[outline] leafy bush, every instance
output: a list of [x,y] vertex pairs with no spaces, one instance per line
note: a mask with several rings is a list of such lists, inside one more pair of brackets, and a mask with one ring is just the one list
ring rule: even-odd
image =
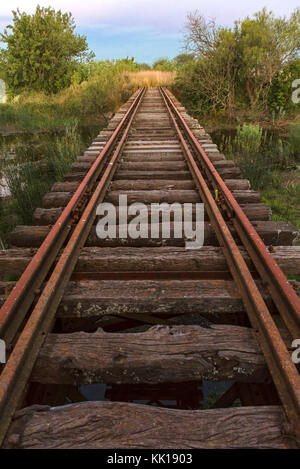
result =
[[202,84],[202,66],[199,61],[192,63],[188,63],[182,66],[180,70],[178,71],[172,87],[173,92],[175,93],[177,97],[189,111],[189,112],[198,117],[202,116],[207,113],[212,111],[212,102],[204,91]]
[[3,77],[11,94],[16,95],[25,89],[42,90],[47,93],[55,93],[70,85],[73,72],[79,62],[90,57],[86,37],[75,34],[75,23],[71,13],[63,13],[50,7],[46,8],[37,6],[34,14],[30,15],[18,10],[12,12],[13,18],[13,25],[9,25],[0,36],[1,42],[5,43],[6,47],[0,50],[0,59],[2,63]]
[[252,188],[260,190],[272,183],[274,175],[279,171],[294,168],[296,164],[296,161],[293,149],[289,141],[284,142],[280,139],[269,136],[257,125],[251,125],[244,124],[237,128],[237,133],[235,137],[223,137],[220,147],[229,158],[233,159],[240,168],[244,178],[249,179]]
[[292,91],[291,83],[293,78],[299,78],[299,64],[300,8],[296,9],[289,17],[276,17],[265,8],[251,16],[235,22],[234,28],[228,28],[216,24],[215,20],[206,18],[197,11],[188,14],[185,29],[185,43],[186,51],[194,55],[194,61],[189,63],[188,58],[184,57],[185,65],[178,70],[178,75],[174,86],[174,90],[188,110],[196,115],[223,114],[231,118],[245,112],[259,113],[264,116],[278,115],[282,117],[288,110],[297,111],[299,106],[292,103],[291,99]]
[[3,127],[7,125],[12,124],[15,122],[16,116],[15,108],[13,107],[9,104],[2,104],[1,102],[0,107],[0,126]]
[[277,114],[281,114],[282,110],[287,111],[299,111],[299,104],[293,103],[292,98],[292,94],[293,90],[292,85],[293,81],[300,78],[300,58],[291,63],[277,74],[273,80],[269,93],[268,98],[268,102],[270,109]]
[[169,72],[177,70],[176,69],[176,64],[174,61],[167,58],[158,58],[153,64],[153,70],[165,71],[169,71]]
[[249,154],[250,153],[258,152],[261,146],[263,137],[263,132],[259,125],[251,124],[243,124],[242,126],[238,126],[237,130],[237,134],[235,138],[235,142],[236,147],[240,149],[241,151]]

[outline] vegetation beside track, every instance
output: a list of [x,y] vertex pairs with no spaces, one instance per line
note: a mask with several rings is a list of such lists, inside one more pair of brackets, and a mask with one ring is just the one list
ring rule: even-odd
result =
[[73,126],[67,127],[64,133],[42,144],[38,145],[14,146],[15,156],[13,160],[8,153],[2,151],[2,163],[0,175],[0,179],[5,180],[6,186],[10,193],[10,196],[6,198],[0,198],[0,242],[1,248],[7,246],[9,234],[17,224],[31,224],[34,210],[38,207],[42,205],[42,198],[49,190],[54,182],[62,179],[72,163],[84,148],[83,142],[78,132],[77,128],[74,124]]
[[[239,21],[234,29],[221,27],[205,18],[198,12],[188,15],[185,38],[187,51],[172,59],[160,58],[151,65],[137,62],[132,58],[117,60],[96,61],[89,51],[84,36],[75,35],[73,18],[52,10],[38,8],[33,16],[16,12],[11,34],[3,33],[2,38],[8,47],[0,52],[0,76],[6,80],[8,71],[23,67],[14,51],[24,42],[28,24],[33,24],[31,37],[24,50],[25,56],[39,39],[40,28],[47,24],[61,37],[56,46],[70,65],[59,80],[61,68],[53,74],[48,73],[47,57],[42,57],[40,74],[35,72],[35,63],[27,64],[31,72],[25,76],[16,74],[15,81],[7,80],[9,102],[0,105],[0,133],[25,132],[61,132],[59,136],[54,135],[48,145],[28,145],[15,148],[20,166],[19,177],[9,183],[13,200],[1,202],[1,238],[5,239],[15,220],[28,223],[34,208],[40,204],[41,198],[58,172],[62,173],[77,155],[81,144],[78,126],[92,124],[102,128],[120,105],[125,102],[138,86],[170,86],[189,112],[198,118],[202,125],[216,128],[223,125],[238,126],[237,137],[224,137],[219,143],[227,157],[235,160],[246,178],[250,179],[252,187],[261,191],[264,201],[272,207],[274,220],[287,220],[300,227],[299,202],[299,167],[300,142],[299,103],[294,103],[291,98],[293,80],[300,78],[299,39],[299,9],[288,19],[277,18],[265,10]],[[287,139],[269,138],[262,128],[285,127]],[[65,34],[67,30],[74,38],[77,50],[66,47]],[[39,159],[44,159],[44,170],[32,166]],[[5,169],[1,168],[9,181],[9,166]],[[2,163],[8,150],[4,145]],[[250,64],[255,73],[249,75]],[[29,60],[38,61],[35,56]]]
[[219,142],[220,148],[226,155],[230,159],[234,160],[241,170],[243,177],[249,179],[252,188],[260,191],[264,202],[272,208],[273,218],[274,221],[288,221],[296,225],[300,230],[300,123],[290,126],[287,138],[281,139],[269,134],[257,125],[247,125],[239,126],[235,137],[222,137]]

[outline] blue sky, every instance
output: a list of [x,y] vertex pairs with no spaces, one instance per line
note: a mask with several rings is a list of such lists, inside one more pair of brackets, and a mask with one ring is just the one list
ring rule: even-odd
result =
[[289,15],[299,4],[299,0],[252,0],[228,1],[214,0],[181,0],[180,2],[164,0],[50,0],[42,1],[18,0],[11,0],[5,4],[2,0],[0,7],[0,32],[11,20],[11,10],[19,7],[22,12],[33,13],[37,4],[54,7],[63,11],[71,11],[77,24],[77,32],[86,35],[90,49],[95,52],[97,59],[107,59],[134,56],[138,61],[151,63],[157,58],[167,56],[171,58],[182,52],[183,45],[182,40],[186,14],[197,9],[206,16],[214,17],[219,24],[229,26],[237,19],[242,18],[259,10],[265,6],[279,15]]

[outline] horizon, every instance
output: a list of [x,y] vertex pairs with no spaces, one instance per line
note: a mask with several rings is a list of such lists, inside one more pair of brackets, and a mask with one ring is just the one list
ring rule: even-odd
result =
[[264,7],[274,12],[275,16],[289,16],[299,5],[298,0],[288,0],[284,4],[279,0],[268,1],[260,0],[253,0],[250,6],[247,1],[241,1],[238,5],[233,2],[226,4],[226,10],[220,0],[212,2],[205,0],[201,3],[197,0],[187,0],[184,4],[172,5],[166,0],[146,0],[141,3],[137,0],[129,0],[125,4],[119,0],[112,0],[108,3],[94,0],[86,0],[84,5],[77,0],[56,0],[36,1],[25,0],[21,1],[11,0],[9,6],[0,4],[0,31],[3,31],[4,27],[12,23],[12,11],[18,8],[22,11],[32,14],[38,4],[45,7],[50,6],[63,12],[71,12],[75,20],[77,33],[86,35],[90,50],[94,51],[96,60],[108,60],[134,57],[137,62],[144,62],[151,65],[156,59],[164,57],[172,58],[183,52],[183,36],[187,13],[197,10],[207,17],[213,17],[219,25],[230,27],[235,21],[252,15]]

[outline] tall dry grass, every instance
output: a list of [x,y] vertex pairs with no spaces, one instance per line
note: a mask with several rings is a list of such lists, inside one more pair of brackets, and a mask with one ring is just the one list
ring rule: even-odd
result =
[[138,87],[145,86],[149,87],[160,86],[167,86],[172,84],[174,80],[176,75],[175,71],[170,72],[166,71],[147,70],[143,71],[133,72],[128,73],[131,82],[133,86]]

